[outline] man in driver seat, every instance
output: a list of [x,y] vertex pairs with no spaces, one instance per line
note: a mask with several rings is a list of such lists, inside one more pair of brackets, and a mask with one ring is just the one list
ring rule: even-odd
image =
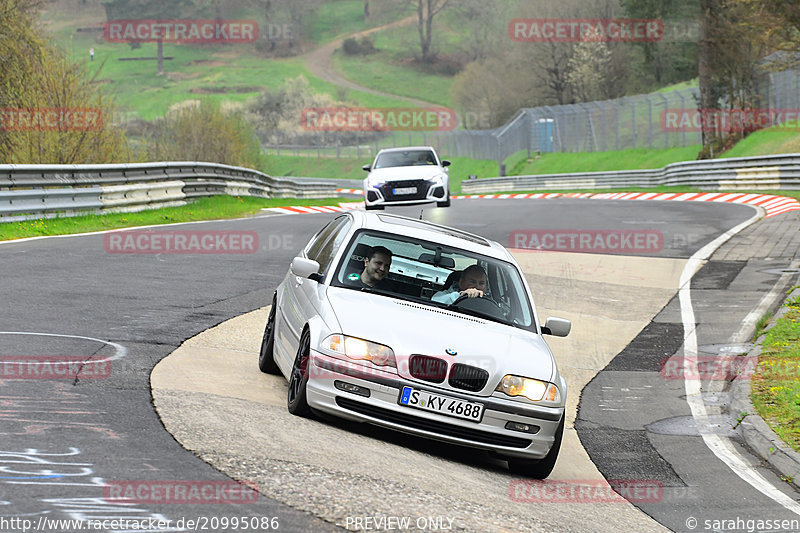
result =
[[460,296],[466,296],[470,298],[483,297],[487,288],[487,276],[483,268],[476,264],[468,267],[462,272],[459,278],[451,287],[436,293],[431,297],[432,301],[448,304],[453,304]]

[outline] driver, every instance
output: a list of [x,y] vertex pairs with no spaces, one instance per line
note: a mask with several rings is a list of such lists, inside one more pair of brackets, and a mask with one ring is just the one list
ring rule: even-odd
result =
[[434,301],[447,304],[451,304],[457,300],[460,296],[466,296],[470,298],[483,297],[487,288],[487,276],[483,268],[476,264],[468,267],[462,272],[458,280],[448,289],[436,293],[430,298]]

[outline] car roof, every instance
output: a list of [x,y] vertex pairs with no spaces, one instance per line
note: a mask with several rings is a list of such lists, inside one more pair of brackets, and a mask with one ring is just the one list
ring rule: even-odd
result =
[[408,146],[406,147],[384,148],[379,151],[378,154],[382,153],[393,152],[402,152],[414,150],[426,150],[435,151],[432,146]]
[[512,256],[503,246],[496,242],[477,235],[459,229],[441,225],[426,221],[388,213],[377,213],[355,210],[348,213],[360,229],[372,229],[438,243],[454,248],[466,250],[506,261],[513,261]]

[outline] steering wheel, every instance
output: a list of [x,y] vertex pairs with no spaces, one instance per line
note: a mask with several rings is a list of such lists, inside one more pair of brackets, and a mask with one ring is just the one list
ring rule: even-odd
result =
[[490,298],[486,296],[471,298],[467,295],[460,295],[451,305],[457,305],[462,308],[476,311],[493,316],[496,316],[500,318],[505,317],[499,304]]

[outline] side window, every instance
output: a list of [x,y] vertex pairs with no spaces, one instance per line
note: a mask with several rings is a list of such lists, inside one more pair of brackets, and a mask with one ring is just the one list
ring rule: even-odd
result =
[[315,235],[305,249],[306,255],[309,259],[318,260],[319,255],[321,250],[332,234],[336,232],[346,221],[348,217],[344,216],[341,216],[336,218],[327,225]]
[[341,244],[349,228],[350,224],[349,217],[342,216],[335,219],[319,233],[317,237],[308,248],[307,253],[308,258],[317,261],[320,265],[320,273],[325,273],[327,270],[336,251]]

